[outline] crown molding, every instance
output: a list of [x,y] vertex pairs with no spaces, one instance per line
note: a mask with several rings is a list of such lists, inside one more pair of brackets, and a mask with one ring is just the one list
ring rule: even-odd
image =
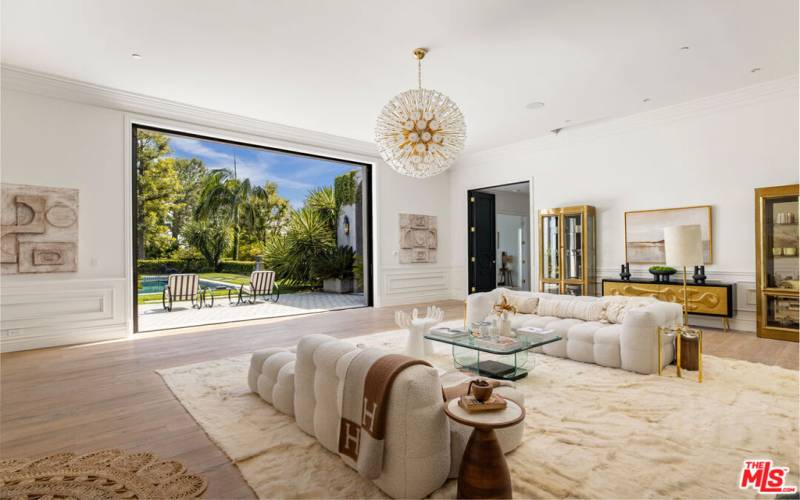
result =
[[107,87],[8,65],[0,65],[0,80],[2,88],[127,112],[153,116],[266,137],[300,146],[309,146],[378,158],[377,148],[373,143],[256,119]]
[[479,164],[488,159],[496,162],[500,157],[520,151],[528,152],[561,148],[571,144],[590,141],[609,136],[631,132],[654,126],[661,125],[694,117],[702,116],[775,99],[791,97],[798,98],[799,75],[795,74],[765,82],[648,111],[601,121],[595,124],[578,125],[573,129],[566,127],[558,134],[550,134],[463,155],[461,161],[456,162],[455,168],[470,168],[473,163]]

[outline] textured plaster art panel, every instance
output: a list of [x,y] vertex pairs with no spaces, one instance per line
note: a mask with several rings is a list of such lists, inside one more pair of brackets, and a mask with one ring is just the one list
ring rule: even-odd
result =
[[78,253],[78,224],[79,202],[78,190],[72,189],[10,184],[2,183],[0,187],[0,264],[2,268],[2,274],[72,272],[77,271]]
[[437,216],[410,214],[399,214],[400,242],[400,251],[399,260],[401,264],[424,263],[436,263],[438,242],[437,227]]

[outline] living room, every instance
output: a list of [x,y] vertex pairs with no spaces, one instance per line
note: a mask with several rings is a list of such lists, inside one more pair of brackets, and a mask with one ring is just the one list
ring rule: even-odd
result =
[[[3,253],[0,301],[0,497],[153,498],[422,498],[656,497],[727,498],[767,494],[796,498],[800,467],[798,427],[799,234],[798,6],[795,0],[574,1],[315,2],[160,2],[4,0],[1,9],[0,117]],[[140,130],[154,133],[161,152],[148,156]],[[363,399],[382,411],[376,434]]]

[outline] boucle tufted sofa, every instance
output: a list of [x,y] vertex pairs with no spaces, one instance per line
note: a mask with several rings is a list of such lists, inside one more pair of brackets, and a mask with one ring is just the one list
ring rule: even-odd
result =
[[[460,383],[469,378],[458,372],[446,374],[440,378],[437,369],[417,364],[402,371],[394,381],[389,398],[382,474],[373,483],[393,498],[423,498],[443,485],[448,478],[457,476],[462,456],[472,429],[449,420],[443,411],[442,388]],[[329,451],[337,453],[343,386],[348,366],[360,349],[353,344],[324,335],[309,335],[299,341],[295,353],[275,347],[252,354],[248,382],[251,390],[278,410],[293,417],[301,430],[314,437]],[[521,444],[524,426],[523,422],[496,432],[502,450],[507,453]],[[499,394],[524,406],[524,395],[512,387],[501,387],[496,389]]]
[[[681,323],[682,311],[681,305],[659,301],[653,298],[577,296],[515,291],[499,288],[492,291],[469,295],[467,301],[467,323],[493,317],[492,308],[505,296],[509,303],[518,307],[519,313],[510,315],[513,328],[528,326],[551,329],[563,339],[534,350],[545,354],[647,374],[657,372],[657,327]],[[662,367],[671,363],[674,357],[673,339],[662,336]]]

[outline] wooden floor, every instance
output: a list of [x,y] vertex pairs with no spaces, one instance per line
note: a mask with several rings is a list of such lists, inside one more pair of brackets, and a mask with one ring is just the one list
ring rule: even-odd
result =
[[[211,441],[177,401],[154,370],[241,354],[272,345],[286,345],[307,334],[324,333],[341,338],[369,334],[394,328],[394,308],[364,308],[305,316],[137,335],[131,340],[3,354],[0,358],[0,458],[25,457],[68,451],[80,453],[103,448],[119,447],[134,451],[151,450],[162,457],[180,460],[193,472],[204,475],[208,480],[207,498],[252,498],[253,494],[241,477],[237,469]],[[798,343],[758,339],[753,334],[705,329],[704,351],[708,354],[778,365],[798,369]],[[448,319],[463,318],[463,303],[455,301],[439,302]]]

